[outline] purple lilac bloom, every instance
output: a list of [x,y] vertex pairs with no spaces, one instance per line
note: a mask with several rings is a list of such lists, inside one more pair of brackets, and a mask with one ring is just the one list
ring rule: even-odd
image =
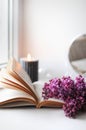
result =
[[58,90],[59,85],[60,87],[61,80],[56,78],[53,79],[48,82],[50,83],[45,83],[43,89],[42,96],[44,99],[53,98],[58,98],[58,93],[59,95]]
[[86,83],[83,77],[81,75],[77,77],[76,78],[75,80],[71,79],[71,77],[70,76],[66,77],[65,76],[60,79],[56,78],[53,79],[48,82],[50,83],[45,83],[43,89],[42,93],[42,97],[45,99],[53,98],[60,99],[64,101],[63,109],[65,113],[66,116],[71,117],[75,117],[78,112],[83,108],[84,108],[85,105],[86,107]]

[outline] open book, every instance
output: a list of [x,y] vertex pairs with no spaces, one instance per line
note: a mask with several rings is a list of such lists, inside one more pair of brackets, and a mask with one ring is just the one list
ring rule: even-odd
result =
[[25,72],[21,66],[15,59],[11,59],[8,64],[6,69],[2,69],[0,72],[0,107],[9,107],[26,106],[36,106],[37,108],[44,107],[62,107],[63,103],[62,101],[56,99],[52,99],[44,100],[42,97],[42,89],[43,85],[39,83],[39,85],[37,82],[33,83],[32,82],[30,78],[26,72]]

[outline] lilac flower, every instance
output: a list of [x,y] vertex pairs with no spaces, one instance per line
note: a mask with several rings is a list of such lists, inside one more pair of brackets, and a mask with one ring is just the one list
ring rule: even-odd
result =
[[83,77],[81,75],[77,77],[76,77],[75,81],[71,79],[71,77],[70,76],[66,77],[62,77],[61,79],[55,78],[49,81],[49,83],[45,83],[43,89],[42,95],[44,99],[54,98],[63,100],[64,102],[63,109],[65,113],[66,116],[71,117],[75,117],[78,112],[83,108],[84,108],[85,105],[86,107],[86,83]]
[[71,99],[74,95],[73,91],[74,92],[75,91],[74,82],[71,78],[70,76],[68,77],[62,77],[61,82],[61,88],[60,86],[59,91],[60,97],[58,97],[64,101],[66,101],[69,95],[71,96]]
[[59,95],[58,90],[59,85],[60,87],[61,80],[56,78],[51,80],[50,79],[49,83],[45,83],[44,86],[42,94],[42,96],[44,99],[53,98],[58,98],[58,93]]

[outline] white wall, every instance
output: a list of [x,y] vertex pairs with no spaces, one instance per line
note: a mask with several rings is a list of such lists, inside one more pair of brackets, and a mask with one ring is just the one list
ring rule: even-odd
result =
[[60,76],[64,74],[69,73],[68,71],[69,71],[68,65],[67,58],[68,49],[73,40],[80,35],[86,33],[86,0],[24,0],[24,42],[22,46],[23,50],[20,56],[26,56],[28,52],[32,54],[35,57],[39,59],[40,63],[40,67],[45,68],[51,72],[55,76],[59,75]]

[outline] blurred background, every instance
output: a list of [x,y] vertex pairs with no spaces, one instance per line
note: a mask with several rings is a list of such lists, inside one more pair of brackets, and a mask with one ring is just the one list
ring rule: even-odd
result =
[[14,0],[16,1],[8,0],[0,0],[0,47],[0,63],[2,64],[7,62],[10,56],[14,56],[18,61],[22,57],[26,57],[29,52],[34,58],[35,58],[39,60],[39,62],[40,74],[45,73],[43,74],[47,73],[49,77],[50,76],[52,75],[53,77],[65,75],[70,75],[72,76],[77,75],[77,72],[75,71],[70,63],[69,55],[69,51],[72,44],[76,39],[85,34],[86,34],[86,0]]

